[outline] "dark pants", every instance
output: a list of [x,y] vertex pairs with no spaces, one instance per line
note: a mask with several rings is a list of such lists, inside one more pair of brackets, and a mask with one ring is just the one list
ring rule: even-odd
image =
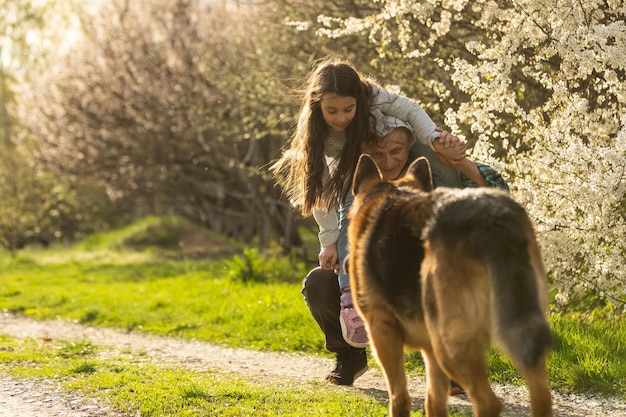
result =
[[302,294],[303,294],[309,310],[325,336],[325,345],[328,351],[343,355],[353,353],[357,353],[365,349],[354,348],[345,341],[343,337],[339,320],[340,310],[340,299],[341,293],[338,282],[337,275],[331,270],[318,267],[310,271],[303,280]]

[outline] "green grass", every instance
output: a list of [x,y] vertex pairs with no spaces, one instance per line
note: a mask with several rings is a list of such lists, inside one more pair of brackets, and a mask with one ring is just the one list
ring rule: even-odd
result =
[[[141,240],[128,231],[101,235],[78,247],[23,251],[14,257],[0,252],[0,309],[42,320],[58,317],[94,326],[103,326],[201,340],[222,345],[271,351],[302,352],[330,357],[324,348],[323,337],[308,311],[299,290],[306,266],[290,257],[265,255],[249,249],[231,258],[191,260],[163,252],[150,244],[131,250],[120,247],[120,242]],[[98,352],[106,347],[78,343],[57,345],[29,340],[22,341],[0,337],[0,368],[17,376],[60,379],[70,389],[105,398],[116,408],[143,415],[209,415],[217,409],[223,415],[268,415],[383,415],[386,410],[385,399],[350,390],[318,384],[293,387],[287,381],[267,383],[208,373],[200,373],[138,365],[128,361],[99,358]],[[622,384],[626,376],[626,319],[619,316],[601,319],[552,314],[549,318],[555,337],[555,349],[548,362],[548,371],[552,388],[561,391],[610,395],[626,401]],[[493,381],[520,384],[524,383],[509,361],[493,350],[489,354],[490,376]],[[407,354],[407,367],[412,374],[424,374],[419,354]]]
[[227,378],[222,374],[211,372],[196,372],[155,366],[147,364],[137,365],[132,359],[97,355],[107,351],[106,347],[94,346],[89,343],[73,343],[61,341],[44,342],[32,339],[20,340],[0,335],[0,370],[19,378],[52,379],[60,381],[66,390],[77,391],[93,396],[121,411],[130,415],[153,416],[205,416],[209,415],[232,416],[283,416],[288,415],[333,416],[340,415],[383,416],[387,408],[381,395],[377,398],[357,390],[342,389],[315,382],[295,386],[287,380],[276,379],[263,385],[257,381],[232,375]]
[[230,277],[231,271],[224,262],[160,261],[117,264],[96,262],[43,264],[18,260],[7,265],[6,258],[0,273],[0,308],[42,320],[60,317],[91,325],[115,327],[131,330],[136,329],[162,335],[187,337],[233,346],[242,346],[275,351],[286,350],[291,351],[318,352],[324,348],[319,332],[310,318],[297,284],[280,282],[269,284],[254,282],[241,282]]
[[[7,373],[17,378],[52,379],[60,383],[65,390],[81,392],[130,415],[140,415],[144,417],[171,416],[207,416],[214,415],[240,417],[257,416],[383,416],[387,414],[386,392],[368,392],[350,388],[333,386],[321,381],[295,384],[286,379],[265,377],[261,382],[254,378],[223,374],[211,371],[199,372],[171,368],[142,363],[141,357],[115,357],[110,347],[94,345],[88,342],[70,342],[56,339],[48,342],[34,339],[18,339],[0,335],[0,373]],[[451,417],[460,417],[472,415],[469,411],[451,407]],[[425,412],[416,406],[410,416],[423,417]]]
[[622,399],[626,399],[624,384],[626,380],[626,320],[603,321],[599,320],[591,322],[575,317],[562,317],[556,314],[551,321],[552,328],[555,335],[555,348],[548,365],[552,383],[562,388],[577,392],[593,392],[602,394],[619,395]]

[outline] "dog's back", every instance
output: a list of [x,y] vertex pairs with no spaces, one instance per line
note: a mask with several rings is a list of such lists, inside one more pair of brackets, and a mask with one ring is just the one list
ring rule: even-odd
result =
[[432,189],[427,160],[417,160],[404,178],[390,183],[382,181],[372,160],[363,156],[354,178],[355,201],[352,208],[349,234],[351,283],[358,307],[366,323],[375,356],[384,369],[390,395],[391,416],[403,416],[411,413],[404,369],[403,345],[422,350],[427,368],[428,391],[425,403],[427,415],[447,415],[447,400],[450,376],[462,384],[468,393],[478,416],[497,416],[502,406],[488,384],[485,354],[493,336],[512,359],[526,380],[530,390],[533,416],[551,416],[551,401],[545,371],[545,360],[551,344],[551,334],[545,318],[547,293],[545,273],[531,222],[524,209],[504,192],[491,189]]

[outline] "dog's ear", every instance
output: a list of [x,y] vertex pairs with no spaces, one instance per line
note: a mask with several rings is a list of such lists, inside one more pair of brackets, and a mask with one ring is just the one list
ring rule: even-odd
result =
[[368,155],[364,154],[359,158],[353,179],[353,183],[352,187],[353,193],[356,196],[360,191],[363,192],[364,188],[373,181],[377,183],[381,181],[381,176],[377,166],[373,160]]
[[429,162],[425,157],[420,157],[413,162],[409,167],[405,176],[403,179],[403,183],[410,181],[413,186],[423,191],[430,192],[433,188],[432,175]]

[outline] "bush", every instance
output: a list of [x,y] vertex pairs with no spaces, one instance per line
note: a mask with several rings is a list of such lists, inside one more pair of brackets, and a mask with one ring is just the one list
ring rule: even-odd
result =
[[306,268],[304,262],[297,261],[294,255],[290,254],[286,256],[271,255],[260,253],[258,249],[252,248],[248,248],[244,250],[242,255],[236,255],[230,260],[226,260],[226,268],[229,270],[228,275],[230,279],[241,282],[248,283],[252,282],[261,283],[290,282],[296,282],[304,277],[306,273]]

